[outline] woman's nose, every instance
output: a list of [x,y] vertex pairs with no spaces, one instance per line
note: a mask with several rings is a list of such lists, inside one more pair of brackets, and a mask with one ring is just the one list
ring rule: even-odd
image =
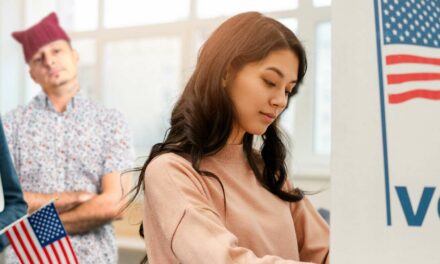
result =
[[284,90],[285,89],[281,89],[278,91],[276,91],[270,100],[270,104],[273,106],[275,106],[281,108],[285,108],[287,104],[287,101],[288,99]]

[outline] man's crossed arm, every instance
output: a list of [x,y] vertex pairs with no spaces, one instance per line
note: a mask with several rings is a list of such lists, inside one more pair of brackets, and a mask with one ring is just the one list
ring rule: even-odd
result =
[[29,212],[36,210],[53,198],[58,197],[58,200],[55,201],[55,206],[59,213],[66,230],[70,234],[79,234],[84,233],[99,227],[113,220],[122,218],[120,210],[125,201],[124,196],[130,188],[131,178],[127,175],[122,176],[117,172],[113,172],[103,176],[101,180],[101,193],[96,194],[85,192],[66,192],[47,194],[28,192],[24,192],[24,197],[29,206]]

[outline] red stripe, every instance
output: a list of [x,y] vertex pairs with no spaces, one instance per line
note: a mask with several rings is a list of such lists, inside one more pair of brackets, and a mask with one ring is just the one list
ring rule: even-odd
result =
[[14,242],[10,234],[8,233],[11,231],[7,231],[6,234],[7,237],[14,250],[20,261],[20,263],[24,263],[23,259],[22,259],[21,255],[18,250],[17,246]]
[[61,241],[59,239],[57,242],[61,249],[65,259],[66,259],[67,262],[69,262],[69,259],[66,252],[64,247]]
[[56,258],[58,263],[61,263],[60,259],[58,255],[58,253],[54,245],[55,244],[51,244],[50,246]]
[[416,90],[412,90],[407,92],[396,94],[390,94],[388,97],[390,105],[391,104],[397,104],[402,103],[409,100],[417,98],[422,98],[432,100],[440,100],[440,90],[434,90],[436,91],[430,90],[422,89],[418,89]]
[[71,251],[73,256],[74,256],[75,262],[77,264],[78,264],[78,260],[76,255],[71,244],[70,240],[68,236],[65,237],[65,238]]
[[440,80],[440,73],[411,73],[407,74],[391,74],[387,75],[387,83],[390,84],[397,84],[406,82],[417,81],[425,81],[436,80]]
[[402,54],[397,54],[395,55],[390,55],[386,56],[386,64],[388,65],[404,63],[408,63],[427,64],[440,65],[440,58],[435,58],[418,56]]
[[43,248],[43,252],[44,252],[50,264],[52,264],[53,263],[51,258],[48,252],[47,253],[47,248],[45,248],[47,247]]
[[24,244],[24,243],[17,229],[17,226],[13,226],[12,229],[13,229],[15,234],[19,241],[21,247],[25,253],[25,254],[29,261],[29,263],[32,263],[32,259],[25,245]]
[[35,246],[35,245],[32,238],[30,236],[26,226],[25,225],[23,220],[20,224],[24,232],[26,237],[30,244],[40,263],[43,263],[43,261],[40,255],[40,254]]

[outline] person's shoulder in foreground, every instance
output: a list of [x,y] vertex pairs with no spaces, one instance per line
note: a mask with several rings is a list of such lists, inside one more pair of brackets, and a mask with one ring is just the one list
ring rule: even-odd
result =
[[[8,147],[3,129],[2,122],[0,118],[0,173],[2,192],[4,203],[4,207],[0,214],[0,230],[6,227],[27,213],[27,205],[24,200],[22,191]],[[0,238],[0,253],[9,243],[4,234]]]

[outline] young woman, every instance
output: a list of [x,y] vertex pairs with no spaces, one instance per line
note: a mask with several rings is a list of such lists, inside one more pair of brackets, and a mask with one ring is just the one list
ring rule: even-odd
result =
[[[299,189],[294,189],[288,182],[285,162],[286,150],[278,129],[279,116],[287,106],[290,98],[295,95],[306,71],[306,58],[303,46],[291,31],[275,20],[254,12],[237,15],[224,22],[206,41],[199,55],[196,68],[172,112],[170,128],[164,141],[155,145],[142,169],[135,194],[145,190],[145,212],[141,232],[144,236],[149,264],[164,263],[286,263],[328,263],[329,241],[328,227]],[[254,136],[262,136],[258,147],[254,140]]]

